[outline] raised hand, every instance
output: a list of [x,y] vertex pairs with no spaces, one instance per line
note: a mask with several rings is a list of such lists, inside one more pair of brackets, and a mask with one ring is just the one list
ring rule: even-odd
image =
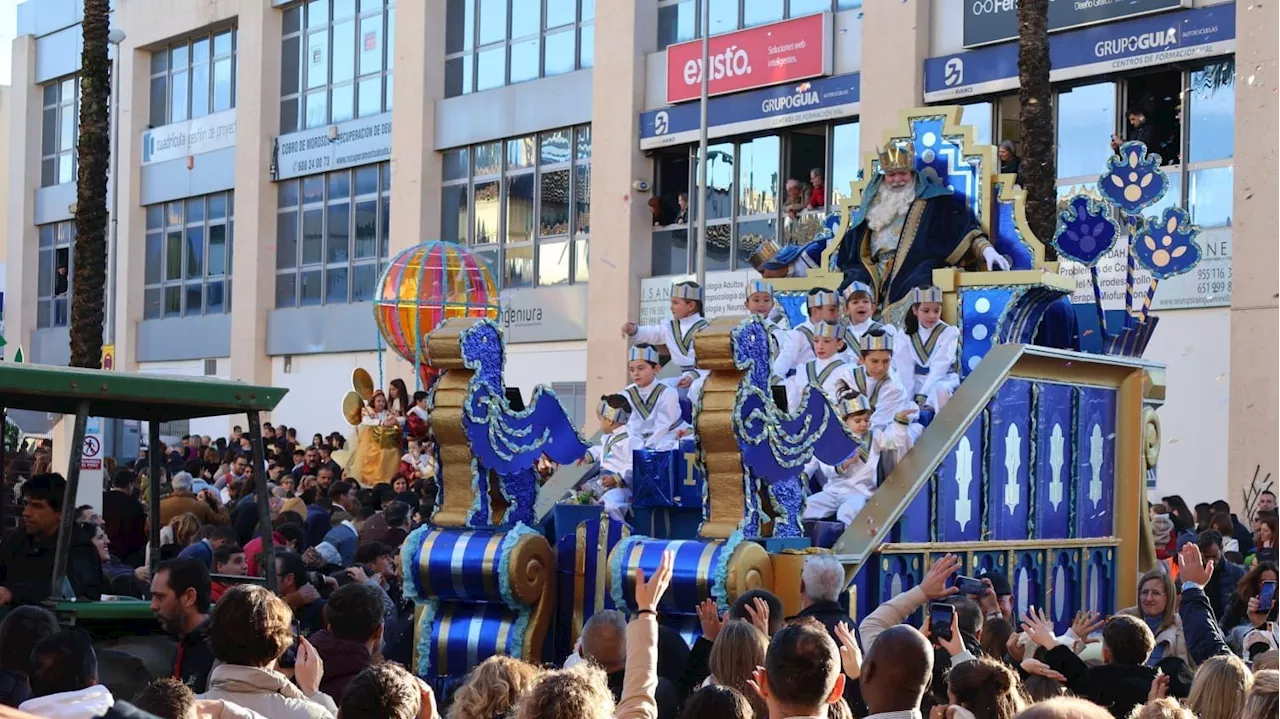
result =
[[708,598],[695,607],[700,622],[702,631],[702,636],[708,640],[714,642],[724,625],[724,617],[719,613],[718,606],[715,600]]
[[751,623],[767,637],[771,636],[769,630],[769,620],[770,616],[768,603],[758,597],[749,604],[747,604],[745,608],[750,618]]
[[1071,627],[1072,631],[1082,642],[1089,643],[1097,639],[1090,640],[1088,636],[1105,626],[1105,619],[1097,612],[1090,610],[1083,610],[1077,613]]
[[861,650],[851,629],[845,622],[841,622],[836,625],[835,632],[840,644],[840,652],[843,671],[850,680],[857,680],[860,675],[860,668],[862,660]]
[[1047,677],[1061,683],[1065,683],[1066,679],[1062,674],[1052,669],[1042,661],[1031,658],[1026,658],[1021,663],[1021,668],[1029,674],[1037,675]]
[[1047,649],[1051,649],[1057,644],[1052,623],[1044,612],[1039,610],[1032,606],[1023,616],[1023,628],[1028,637],[1038,645]]
[[665,550],[662,555],[659,566],[651,577],[645,581],[643,569],[636,567],[635,572],[635,593],[638,609],[642,610],[655,611],[663,595],[668,589],[673,573],[674,553]]
[[1182,547],[1180,554],[1180,575],[1183,580],[1194,583],[1203,587],[1208,583],[1213,574],[1215,563],[1211,560],[1205,562],[1202,558],[1199,548],[1196,543],[1190,542]]
[[957,594],[959,590],[954,587],[947,587],[945,582],[959,569],[961,562],[954,554],[947,554],[930,568],[919,585],[929,601],[936,601]]

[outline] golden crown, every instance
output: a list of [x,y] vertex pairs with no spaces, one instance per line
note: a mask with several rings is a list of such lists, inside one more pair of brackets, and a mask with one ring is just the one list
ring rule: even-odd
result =
[[763,264],[771,259],[781,248],[779,244],[772,240],[765,240],[754,250],[748,258],[748,262],[758,271]]
[[894,171],[915,170],[913,143],[908,140],[898,143],[894,143],[883,149],[876,148],[879,158],[880,172],[885,173]]

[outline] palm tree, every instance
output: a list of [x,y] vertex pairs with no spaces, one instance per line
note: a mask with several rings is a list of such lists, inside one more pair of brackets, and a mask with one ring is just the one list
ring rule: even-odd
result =
[[108,54],[109,0],[84,0],[84,18],[82,23],[83,49],[81,61],[77,193],[75,220],[74,268],[70,324],[71,366],[99,368],[102,352],[107,254],[107,176],[110,158],[109,113],[111,63]]
[[1049,240],[1055,231],[1057,214],[1055,184],[1056,175],[1055,128],[1050,71],[1048,24],[1048,8],[1050,0],[1018,0],[1017,17],[1019,25],[1019,76],[1020,132],[1022,148],[1021,183],[1026,192],[1026,217],[1031,230],[1045,245],[1049,260],[1057,258]]

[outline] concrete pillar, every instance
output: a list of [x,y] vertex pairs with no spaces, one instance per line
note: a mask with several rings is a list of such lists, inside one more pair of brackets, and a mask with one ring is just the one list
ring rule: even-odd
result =
[[[393,257],[400,252],[423,242],[439,239],[441,224],[440,213],[442,169],[441,155],[435,151],[435,103],[444,98],[444,63],[438,58],[445,43],[445,23],[438,21],[446,15],[445,0],[423,0],[396,5],[394,74],[396,78],[393,101],[390,222],[391,226],[389,255]],[[401,378],[412,390],[416,380],[416,369],[392,351],[383,354],[386,380]]]
[[651,163],[638,148],[639,114],[643,106],[645,79],[645,55],[657,49],[657,11],[653,3],[613,2],[597,4],[595,26],[596,37],[593,79],[592,135],[593,155],[591,178],[590,279],[588,283],[587,398],[617,391],[627,384],[626,365],[627,342],[618,333],[624,322],[638,317],[640,280],[651,273],[651,216],[647,204],[650,195],[632,192],[633,181],[652,178]]
[[[138,371],[136,347],[139,323],[144,315],[145,239],[145,211],[141,204],[141,137],[148,126],[150,98],[150,52],[136,50],[139,39],[129,34],[120,49],[118,88],[120,108],[117,120],[119,124],[117,170],[120,174],[117,186],[119,196],[116,208],[118,212],[115,298],[115,328],[116,368],[122,371]],[[126,6],[141,22],[143,9],[132,3]],[[135,27],[137,23],[128,23],[125,27]]]
[[274,137],[279,134],[282,14],[267,3],[243,2],[238,23],[237,123],[234,252],[232,267],[234,321],[231,326],[230,375],[234,379],[261,384],[271,384],[271,362],[265,351],[267,314],[274,306],[274,281],[275,232],[277,217],[277,191],[268,174]]
[[901,111],[923,104],[923,63],[928,55],[930,9],[928,0],[902,0],[898,2],[867,2],[863,5],[860,122],[861,152],[865,155],[884,143],[886,133],[899,128]]
[[33,36],[27,35],[14,39],[12,58],[12,88],[9,99],[9,150],[7,171],[10,178],[7,196],[6,230],[5,337],[7,344],[3,354],[10,360],[19,345],[28,353],[31,348],[31,334],[36,325],[36,269],[38,265],[38,236],[34,221],[34,189],[40,186],[40,134],[42,105],[41,88],[35,84],[35,44]]
[[1277,138],[1280,101],[1274,91],[1280,76],[1274,30],[1280,20],[1280,11],[1274,3],[1236,3],[1236,62],[1239,76],[1235,86],[1235,155],[1231,321],[1229,451],[1226,498],[1237,512],[1244,510],[1243,494],[1260,466],[1259,480],[1269,473],[1274,483],[1280,475],[1276,439],[1279,431],[1275,398],[1280,389],[1274,362],[1280,347],[1275,330],[1278,322],[1276,269],[1280,256],[1274,233],[1280,217],[1275,200],[1277,193]]

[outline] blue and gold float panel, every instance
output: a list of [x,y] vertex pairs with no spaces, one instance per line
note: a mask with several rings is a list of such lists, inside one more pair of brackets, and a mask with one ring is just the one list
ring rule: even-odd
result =
[[673,552],[675,561],[671,585],[657,609],[664,617],[694,616],[697,605],[707,598],[714,598],[724,611],[739,594],[756,588],[772,590],[773,576],[771,560],[765,548],[736,534],[727,540],[664,540],[633,536],[620,540],[609,558],[609,586],[615,606],[635,612],[635,573],[638,568],[648,577],[656,570],[665,551]]

